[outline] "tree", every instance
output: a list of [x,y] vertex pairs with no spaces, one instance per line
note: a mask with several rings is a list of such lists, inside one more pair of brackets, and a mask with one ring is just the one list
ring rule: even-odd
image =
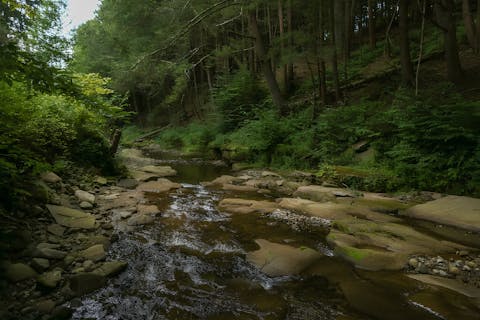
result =
[[400,56],[402,79],[402,84],[406,86],[412,86],[414,79],[413,66],[411,61],[410,52],[409,32],[408,21],[408,16],[409,4],[410,0],[399,0],[399,32],[400,52]]

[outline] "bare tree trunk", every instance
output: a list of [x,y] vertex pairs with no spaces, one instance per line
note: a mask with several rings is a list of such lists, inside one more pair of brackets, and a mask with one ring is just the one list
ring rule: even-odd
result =
[[331,36],[333,49],[332,50],[332,58],[331,56],[332,64],[332,69],[334,81],[335,94],[336,102],[340,101],[340,87],[338,67],[338,62],[336,42],[336,38],[335,17],[335,11],[334,0],[330,0],[330,21],[332,34]]
[[325,29],[324,16],[325,0],[320,0],[319,7],[318,16],[318,20],[319,36],[318,34],[319,41],[318,45],[319,49],[319,53],[317,56],[317,70],[319,81],[319,90],[321,102],[324,106],[326,103],[327,90],[326,83],[326,69],[323,50],[324,46],[324,39]]
[[[472,12],[471,14],[470,1],[468,0],[462,0],[462,11],[464,22],[465,27],[465,31],[469,44],[476,54],[479,50],[477,40],[476,30],[475,23],[473,19]],[[477,23],[480,23],[480,22],[477,21]]]
[[369,43],[371,48],[374,49],[376,46],[376,28],[375,15],[375,11],[376,1],[374,0],[368,0],[368,19],[369,39]]
[[[288,42],[291,53],[294,49],[293,28],[292,22],[293,24],[293,15],[292,0],[288,0],[287,17],[287,25],[289,37],[288,36],[289,41]],[[287,92],[291,92],[295,76],[294,73],[294,67],[293,62],[289,62],[288,65],[288,80],[286,84],[286,88]]]
[[419,87],[419,80],[420,68],[422,60],[423,54],[424,37],[425,31],[425,18],[426,10],[427,0],[423,0],[421,15],[422,13],[421,33],[420,40],[419,53],[415,78],[415,95],[418,95]]
[[461,79],[462,75],[462,71],[459,56],[456,34],[456,24],[454,16],[454,4],[453,0],[435,0],[435,11],[437,19],[437,23],[442,30],[444,35],[445,55],[447,70],[447,79],[457,84]]
[[[285,50],[285,42],[284,35],[285,37],[284,24],[284,17],[282,0],[278,0],[278,10],[279,28],[279,32],[281,40],[281,58],[283,61],[283,57]],[[284,91],[285,92],[287,92],[288,72],[288,66],[284,63],[282,70],[282,80]]]
[[477,46],[478,52],[480,55],[480,0],[477,0],[477,7],[476,24],[476,34]]
[[266,48],[259,28],[255,11],[251,11],[249,15],[249,22],[252,35],[255,39],[255,46],[257,55],[270,92],[272,96],[272,100],[277,107],[279,111],[279,113],[283,115],[286,114],[285,106],[286,104],[284,99],[281,93],[273,72],[271,68],[270,60],[268,57]]
[[413,68],[410,55],[409,37],[408,35],[409,31],[408,22],[408,9],[410,0],[400,0],[399,3],[399,34],[400,44],[400,56],[402,79],[402,84],[406,86],[412,86],[414,78],[413,72]]

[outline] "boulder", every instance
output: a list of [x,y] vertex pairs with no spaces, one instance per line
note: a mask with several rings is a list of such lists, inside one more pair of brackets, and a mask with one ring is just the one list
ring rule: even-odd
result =
[[66,252],[57,249],[59,245],[49,244],[44,244],[40,243],[34,250],[32,255],[33,257],[51,259],[57,259],[59,260],[64,259],[67,254]]
[[408,277],[429,285],[443,287],[459,293],[468,297],[473,298],[480,299],[480,288],[469,286],[458,281],[454,279],[450,279],[442,277],[430,275],[411,274],[413,275],[408,275]]
[[43,286],[49,288],[55,288],[62,279],[62,272],[59,270],[55,270],[41,274],[37,279],[37,282]]
[[64,232],[65,232],[65,228],[58,224],[52,224],[47,227],[47,231],[52,234],[58,236],[63,236]]
[[174,183],[167,179],[161,178],[156,181],[152,181],[140,184],[136,189],[138,191],[154,193],[161,193],[170,191],[172,189],[177,189],[181,187],[181,185],[177,183]]
[[232,184],[237,178],[233,176],[227,175],[223,175],[219,177],[210,182],[202,182],[201,184],[204,186],[211,187],[218,186],[222,186],[225,184]]
[[480,199],[467,197],[455,196],[449,196],[411,207],[404,212],[405,216],[451,226],[474,232],[480,232]]
[[287,275],[294,275],[300,273],[322,257],[320,253],[312,249],[304,247],[296,248],[288,245],[273,243],[269,241],[260,239],[254,241],[259,245],[260,249],[247,254],[247,261],[255,265],[268,275],[273,277]]
[[99,185],[106,185],[108,184],[108,180],[104,177],[98,176],[96,176],[94,180],[95,183]]
[[17,282],[37,277],[37,273],[29,266],[23,263],[15,263],[13,264],[6,264],[4,267],[5,271],[5,275],[8,280],[12,282]]
[[159,166],[149,165],[147,166],[142,167],[138,170],[148,173],[152,173],[157,175],[157,177],[168,177],[177,175],[177,171],[173,169],[169,166]]
[[86,260],[91,260],[95,262],[100,261],[105,259],[106,255],[104,248],[104,246],[100,244],[97,244],[79,252],[78,256],[83,258]]
[[258,188],[250,186],[246,186],[230,184],[223,184],[222,189],[227,191],[244,192],[257,192],[258,190]]
[[154,220],[152,216],[151,215],[141,214],[135,214],[135,215],[129,218],[127,222],[128,225],[131,226],[136,226],[143,225],[152,224]]
[[136,170],[134,170],[130,172],[131,175],[136,181],[141,182],[146,182],[153,181],[161,177],[161,176],[158,175],[154,173],[150,173]]
[[128,189],[133,189],[137,187],[139,183],[138,182],[136,179],[122,179],[117,182],[117,186],[120,187]]
[[[155,215],[160,213],[160,212],[159,208],[155,205],[143,205],[139,204],[138,206],[137,204],[137,214],[142,215]],[[123,216],[122,217],[123,219]]]
[[80,273],[70,277],[69,282],[69,286],[75,295],[76,296],[81,296],[88,293],[92,292],[103,287],[106,283],[106,277],[102,275],[94,273]]
[[422,233],[408,226],[394,223],[380,222],[375,222],[353,218],[348,218],[343,220],[339,220],[334,223],[334,228],[327,237],[327,242],[333,247],[335,253],[360,268],[371,270],[398,270],[403,268],[408,262],[408,257],[417,254],[427,254],[431,255],[452,253],[465,248],[461,245],[446,241],[442,241]]
[[218,206],[219,210],[226,211],[226,212],[243,214],[258,213],[270,213],[279,208],[276,203],[267,201],[261,201],[249,200],[234,198],[228,198],[221,201]]
[[101,275],[107,277],[116,275],[120,273],[124,270],[125,270],[128,265],[128,263],[120,261],[110,261],[104,263],[98,268],[93,271],[93,273]]
[[93,204],[85,201],[82,201],[79,205],[81,209],[83,209],[88,210],[93,208]]
[[50,267],[50,263],[49,260],[42,258],[33,258],[31,263],[32,267],[36,269],[38,271],[43,271],[49,268]]
[[347,197],[354,198],[358,195],[348,189],[336,188],[332,188],[316,185],[311,185],[307,186],[300,186],[294,194],[293,193],[294,197],[298,197],[314,201],[325,202],[334,201],[338,197]]
[[95,217],[92,215],[79,210],[73,209],[67,207],[52,205],[46,205],[49,211],[57,223],[63,226],[72,228],[89,229],[95,229]]
[[87,202],[91,204],[94,204],[95,202],[95,196],[92,194],[88,192],[81,190],[76,190],[75,193],[75,195],[80,202]]
[[43,172],[40,177],[44,182],[49,183],[57,183],[62,181],[62,180],[59,176],[52,172]]
[[43,300],[35,303],[34,307],[39,313],[44,314],[50,314],[54,309],[56,305],[54,301],[49,299],[47,300]]

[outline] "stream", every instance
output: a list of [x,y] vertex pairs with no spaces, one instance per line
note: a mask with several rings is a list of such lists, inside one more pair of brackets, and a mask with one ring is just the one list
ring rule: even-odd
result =
[[[286,224],[274,221],[259,214],[235,215],[219,212],[216,208],[217,202],[226,197],[269,198],[263,195],[231,192],[203,187],[199,181],[209,181],[230,171],[199,159],[169,159],[160,154],[162,164],[171,165],[179,174],[171,180],[182,184],[182,188],[167,194],[149,195],[149,202],[157,205],[161,211],[154,224],[132,229],[117,225],[118,240],[109,249],[109,259],[128,261],[127,270],[109,282],[105,288],[71,303],[75,310],[74,319],[136,320],[141,319],[347,319],[456,319],[478,319],[478,309],[469,299],[446,289],[426,287],[398,272],[370,272],[356,269],[334,256],[325,241],[325,232],[320,229],[307,232],[295,231]],[[246,253],[258,249],[254,239],[263,239],[296,247],[310,247],[322,253],[324,257],[300,275],[292,276],[269,277],[245,258]]]

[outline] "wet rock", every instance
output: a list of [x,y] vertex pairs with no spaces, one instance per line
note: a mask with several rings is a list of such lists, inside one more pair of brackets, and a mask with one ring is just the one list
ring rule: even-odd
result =
[[120,273],[124,270],[125,270],[128,265],[126,262],[118,261],[109,261],[111,262],[106,262],[104,263],[98,268],[93,271],[93,273],[101,275],[107,277],[116,275]]
[[[159,214],[160,212],[160,211],[156,205],[140,205],[140,203],[137,207],[137,214],[142,215],[152,215]],[[121,215],[123,219],[125,217]]]
[[47,227],[47,231],[52,234],[58,236],[63,236],[64,232],[65,232],[65,228],[58,224],[52,224]]
[[78,256],[83,258],[87,260],[91,260],[95,262],[100,261],[105,259],[106,255],[104,248],[104,246],[100,244],[99,244],[92,246],[78,253]]
[[261,174],[262,177],[274,177],[279,178],[282,177],[278,174],[274,172],[270,171],[263,171]]
[[88,293],[92,292],[103,287],[106,283],[106,278],[105,276],[93,273],[80,273],[70,277],[69,282],[69,286],[75,295],[76,296],[81,296]]
[[85,260],[87,261],[84,261],[82,265],[85,271],[88,271],[86,272],[92,271],[95,265],[94,262],[90,260]]
[[92,194],[88,192],[81,190],[76,190],[75,193],[75,195],[80,202],[85,202],[89,203],[93,205],[95,202],[95,195]]
[[136,181],[141,182],[146,182],[153,181],[159,178],[160,178],[160,176],[154,173],[150,173],[136,170],[134,170],[130,172],[131,175]]
[[50,267],[50,263],[49,260],[42,258],[33,258],[31,263],[32,267],[41,272],[49,268]]
[[336,188],[329,188],[321,186],[315,185],[311,185],[307,186],[300,186],[294,194],[293,193],[294,197],[298,197],[314,201],[325,202],[331,201],[335,201],[336,197],[350,197],[355,198],[356,194],[346,189]]
[[62,279],[62,272],[59,270],[55,270],[53,271],[47,272],[40,275],[37,280],[39,284],[40,284],[45,287],[50,288],[55,288]]
[[223,184],[222,188],[223,190],[241,192],[254,192],[258,191],[258,188],[249,186],[245,186],[230,184]]
[[204,186],[211,187],[218,186],[222,186],[225,184],[233,184],[234,181],[238,179],[237,178],[233,176],[227,175],[223,175],[219,177],[210,182],[202,182],[200,183]]
[[102,185],[103,186],[108,184],[108,180],[104,177],[99,176],[95,177],[94,182],[98,184],[98,185]]
[[251,263],[255,265],[270,276],[292,275],[300,273],[322,257],[320,253],[312,249],[304,247],[296,248],[288,245],[273,243],[269,241],[260,239],[254,241],[260,246],[259,250],[248,253],[246,259]]
[[181,187],[181,185],[177,183],[174,183],[167,179],[161,178],[163,179],[159,179],[156,181],[152,181],[140,184],[136,189],[138,191],[154,193],[161,193],[170,191],[172,189],[177,189]]
[[450,264],[449,267],[448,272],[454,275],[456,275],[460,274],[460,270],[454,265]]
[[93,215],[77,210],[66,207],[53,205],[46,205],[49,211],[56,221],[58,225],[59,224],[63,226],[73,228],[88,229],[92,229],[96,228],[95,223],[95,218]]
[[43,181],[47,183],[57,183],[62,181],[62,180],[59,176],[52,172],[45,172],[40,175],[42,176],[40,176]]
[[45,300],[41,301],[35,303],[34,308],[35,310],[41,314],[50,314],[53,310],[54,309],[56,304],[55,303],[53,300],[47,299],[49,300]]
[[73,315],[73,311],[71,308],[64,306],[59,306],[55,308],[51,314],[51,318],[49,319],[60,320],[66,320],[71,319],[72,315]]
[[419,261],[417,259],[413,258],[411,258],[408,263],[410,267],[415,268],[417,268],[419,264]]
[[81,209],[84,209],[88,210],[93,208],[94,207],[93,204],[90,203],[85,201],[82,201],[79,205]]
[[456,227],[475,232],[480,232],[480,199],[474,198],[455,196],[448,196],[443,198],[412,207],[405,211],[404,215],[415,218],[430,221],[437,223]]
[[138,186],[139,182],[135,179],[123,179],[119,181],[118,180],[117,186],[128,189],[134,189]]
[[229,199],[228,198],[221,201],[218,206],[219,210],[226,211],[226,212],[243,214],[258,213],[270,213],[279,208],[276,203],[267,201],[262,201],[248,200],[235,198]]
[[471,286],[466,285],[456,280],[452,279],[448,279],[443,277],[439,277],[430,275],[407,275],[409,277],[416,280],[430,285],[443,287],[457,292],[464,295],[468,297],[480,299],[480,288],[476,288]]
[[127,224],[130,226],[136,226],[143,225],[152,224],[154,220],[152,216],[144,214],[137,214],[128,219]]
[[113,224],[109,222],[105,222],[107,223],[102,223],[101,226],[102,229],[107,230],[112,230],[113,228]]
[[49,244],[51,246],[48,246],[40,244],[34,250],[32,255],[33,257],[51,259],[64,259],[67,254],[67,252],[55,249],[55,245],[57,248],[58,246],[59,245]]
[[37,273],[29,266],[23,263],[19,263],[9,264],[9,263],[4,266],[5,271],[5,275],[8,280],[12,282],[17,282],[37,277]]
[[160,166],[148,165],[150,166],[145,166],[140,168],[139,170],[144,172],[156,174],[158,178],[159,177],[168,177],[177,175],[177,172],[169,166]]

